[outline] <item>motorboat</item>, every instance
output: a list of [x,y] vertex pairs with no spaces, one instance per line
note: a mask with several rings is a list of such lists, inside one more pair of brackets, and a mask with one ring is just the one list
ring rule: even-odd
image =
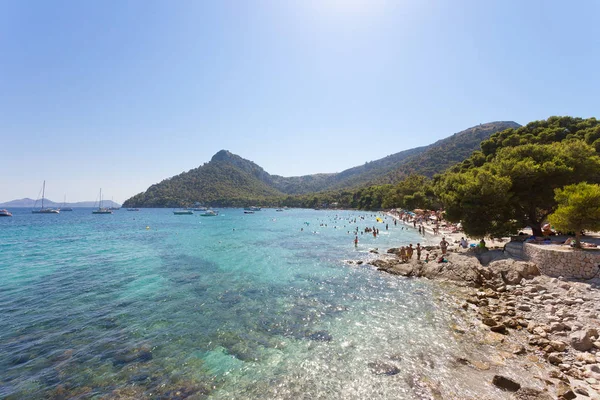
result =
[[0,217],[12,217],[12,212],[11,214],[8,210],[4,209],[1,209],[0,212]]
[[192,215],[194,214],[192,210],[176,210],[178,211],[174,211],[172,212],[176,215]]
[[249,211],[261,211],[261,208],[260,207],[252,206],[250,207],[244,208],[244,210]]
[[212,216],[218,216],[218,212],[213,210],[208,210],[199,215],[205,217]]
[[250,211],[246,210],[245,209],[244,214],[254,214],[254,211]]

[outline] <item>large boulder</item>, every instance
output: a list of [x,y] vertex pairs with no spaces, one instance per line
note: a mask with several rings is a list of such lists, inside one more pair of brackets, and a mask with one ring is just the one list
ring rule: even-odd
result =
[[504,259],[491,262],[488,267],[495,274],[501,277],[506,284],[518,284],[523,279],[530,279],[536,276],[540,275],[540,271],[534,263],[522,261],[518,261],[513,259]]
[[569,337],[570,341],[570,345],[576,350],[581,351],[587,351],[594,347],[593,342],[591,339],[590,330],[586,331],[581,330],[572,333]]

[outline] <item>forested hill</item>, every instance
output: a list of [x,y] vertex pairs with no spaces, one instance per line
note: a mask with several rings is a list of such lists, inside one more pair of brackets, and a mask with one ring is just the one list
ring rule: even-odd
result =
[[482,124],[467,129],[457,133],[447,138],[439,140],[431,145],[426,147],[424,151],[419,153],[408,159],[398,168],[394,170],[379,180],[379,183],[395,183],[413,173],[430,177],[443,171],[469,157],[474,150],[479,150],[481,142],[489,138],[496,133],[509,129],[516,129],[522,126],[517,123],[510,121],[500,121]]
[[327,173],[295,177],[284,177],[270,174],[255,163],[225,150],[221,150],[213,156],[210,162],[149,187],[147,191],[134,196],[123,203],[125,207],[176,207],[190,205],[196,202],[204,203],[208,205],[233,206],[244,205],[292,195],[347,188],[352,188],[380,182],[394,183],[411,173],[417,173],[429,176],[442,172],[450,166],[460,162],[478,149],[481,141],[489,138],[492,134],[511,128],[517,128],[521,125],[514,122],[493,122],[473,127],[430,145],[407,150],[337,173]]

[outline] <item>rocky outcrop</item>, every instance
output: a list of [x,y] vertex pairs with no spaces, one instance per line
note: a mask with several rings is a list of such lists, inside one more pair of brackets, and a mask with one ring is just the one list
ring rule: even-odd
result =
[[524,279],[529,279],[540,274],[535,264],[509,259],[504,259],[491,262],[488,267],[482,266],[477,257],[454,253],[450,253],[444,256],[444,262],[438,262],[438,258],[441,254],[433,252],[433,259],[427,262],[414,260],[404,264],[395,258],[378,259],[370,263],[380,270],[393,274],[411,277],[424,277],[430,279],[452,281],[458,284],[474,287],[488,286],[493,287],[499,287],[505,284],[512,284],[517,283]]
[[[519,386],[525,383],[497,374],[491,383],[504,390],[512,390],[517,399],[582,398],[600,399],[600,291],[590,284],[579,282],[572,282],[542,275],[535,263],[497,257],[486,266],[481,265],[477,257],[468,253],[464,254],[451,253],[444,257],[444,262],[438,262],[439,250],[433,249],[429,254],[434,259],[427,262],[413,260],[402,264],[397,257],[389,256],[370,263],[382,271],[407,277],[421,277],[449,282],[459,285],[464,301],[458,309],[477,318],[480,329],[488,331],[490,343],[511,345],[510,353],[527,361],[533,360],[546,366],[547,375],[540,380],[546,384],[545,388],[523,388]],[[455,332],[465,334],[466,330],[456,328]],[[472,361],[466,360],[467,365],[475,365]]]

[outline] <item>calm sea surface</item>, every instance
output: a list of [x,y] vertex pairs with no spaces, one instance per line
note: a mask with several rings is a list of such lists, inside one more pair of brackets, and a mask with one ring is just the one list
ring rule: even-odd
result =
[[[453,370],[452,360],[464,352],[449,330],[454,318],[436,285],[424,280],[411,280],[383,274],[366,265],[348,265],[344,260],[370,259],[369,249],[384,249],[425,240],[414,231],[387,219],[389,230],[373,214],[348,211],[268,210],[245,215],[241,209],[222,209],[218,217],[175,215],[168,209],[117,210],[113,215],[93,215],[90,208],[53,215],[31,214],[30,209],[13,209],[14,218],[0,218],[0,398],[15,399],[61,398],[106,398],[314,399],[421,398],[418,382],[433,382],[445,392],[477,397]],[[359,234],[359,246],[354,248],[352,230],[377,225],[382,235]]]

